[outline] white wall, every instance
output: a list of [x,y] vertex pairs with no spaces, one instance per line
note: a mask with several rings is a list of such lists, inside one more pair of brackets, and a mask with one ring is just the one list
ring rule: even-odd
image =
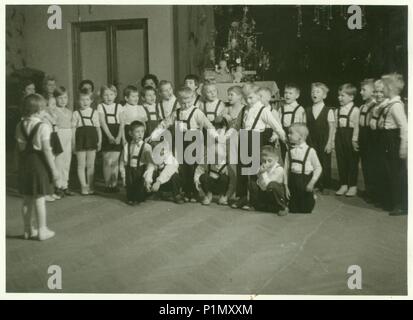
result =
[[155,74],[161,79],[174,80],[173,35],[173,23],[172,6],[150,6],[130,5],[102,6],[92,5],[89,13],[89,6],[77,6],[67,5],[62,7],[63,23],[63,30],[49,30],[47,26],[48,15],[47,10],[48,6],[25,6],[26,21],[25,28],[25,41],[27,56],[27,63],[29,67],[35,68],[56,76],[59,84],[63,85],[73,92],[72,84],[71,33],[71,22],[78,22],[78,8],[80,8],[80,14],[82,21],[108,20],[139,18],[148,18],[149,65],[149,72]]

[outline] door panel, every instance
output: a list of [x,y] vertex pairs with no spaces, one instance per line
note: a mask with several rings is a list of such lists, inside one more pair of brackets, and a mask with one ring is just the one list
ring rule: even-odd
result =
[[[144,74],[149,73],[148,52],[147,19],[125,19],[123,20],[93,21],[87,22],[78,22],[72,24],[73,63],[73,77],[74,99],[77,99],[78,95],[77,89],[81,80],[88,79],[93,81],[97,90],[104,84],[113,84],[117,86],[120,94],[128,84],[137,85]],[[123,98],[121,94],[117,96],[122,100]]]
[[145,75],[145,55],[144,34],[143,30],[136,29],[134,30],[116,30],[116,55],[117,75],[115,80],[118,88],[122,91],[128,84],[137,85],[142,77]]
[[107,49],[107,40],[106,31],[90,31],[88,32],[81,32],[80,37],[80,62],[82,67],[81,70],[81,79],[89,79],[93,81],[96,89],[107,83],[108,78]]

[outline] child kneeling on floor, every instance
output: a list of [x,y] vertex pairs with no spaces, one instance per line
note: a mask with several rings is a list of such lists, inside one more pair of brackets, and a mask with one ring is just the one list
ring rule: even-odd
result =
[[288,137],[291,144],[291,148],[287,153],[285,164],[285,178],[286,194],[289,199],[289,213],[311,213],[315,205],[314,187],[322,172],[322,168],[315,149],[308,146],[306,142],[309,132],[306,124],[297,123],[290,125]]
[[[154,147],[153,154],[152,153],[154,164],[154,172],[149,173],[148,180],[149,178],[151,182],[151,186],[150,190],[155,193],[160,192],[161,194],[165,192],[171,192],[175,203],[180,204],[184,203],[183,197],[181,195],[181,183],[179,173],[179,164],[178,160],[174,157],[170,149],[169,145],[166,141],[162,141]],[[159,147],[159,156],[157,151]]]
[[126,187],[127,204],[132,205],[138,204],[141,202],[145,201],[151,184],[151,174],[154,170],[154,166],[152,158],[152,149],[150,145],[143,140],[145,133],[145,125],[139,121],[133,121],[130,126],[129,133],[132,140],[124,145],[120,160],[120,171],[124,186]]
[[270,145],[264,145],[261,150],[261,165],[260,170],[257,176],[257,181],[249,181],[250,203],[255,210],[260,211],[277,213],[278,215],[283,216],[287,214],[286,208],[287,206],[287,202],[285,194],[284,177],[284,169],[278,162],[279,158],[275,148]]

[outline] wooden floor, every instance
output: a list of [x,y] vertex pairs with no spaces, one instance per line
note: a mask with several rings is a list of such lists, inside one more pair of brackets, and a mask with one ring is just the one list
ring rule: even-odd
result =
[[[21,240],[22,222],[20,215],[20,198],[10,193],[7,197],[6,283],[8,292],[47,292],[48,266],[55,264],[62,268],[63,289],[59,292],[100,293],[251,294],[328,294],[399,295],[407,293],[407,217],[390,217],[384,212],[368,206],[359,198],[349,199],[332,196],[319,196],[315,212],[310,215],[290,215],[282,217],[272,214],[236,210],[214,204],[208,207],[197,204],[178,205],[162,201],[149,201],[137,207],[129,207],[119,199],[110,199],[98,195],[87,197],[76,196],[48,204],[49,226],[58,233],[55,239],[44,242]],[[362,290],[348,290],[347,285],[347,268],[351,265],[359,265],[362,269]]]

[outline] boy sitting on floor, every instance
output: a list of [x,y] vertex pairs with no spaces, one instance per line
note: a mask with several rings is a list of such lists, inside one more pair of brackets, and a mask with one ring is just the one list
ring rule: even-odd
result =
[[279,164],[278,160],[279,158],[274,147],[269,145],[262,146],[261,155],[261,166],[256,181],[251,180],[249,183],[250,203],[253,208],[258,211],[271,212],[276,213],[280,216],[286,215],[287,199],[286,201],[284,182],[284,168]]

